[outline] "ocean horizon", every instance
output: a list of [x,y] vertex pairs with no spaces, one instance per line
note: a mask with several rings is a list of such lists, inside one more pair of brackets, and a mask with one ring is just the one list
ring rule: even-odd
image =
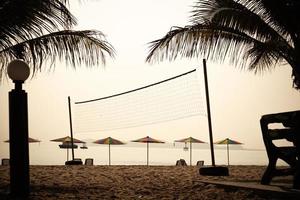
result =
[[[184,143],[169,143],[161,144],[149,143],[149,165],[161,165],[165,166],[170,165],[174,165],[178,159],[184,159],[189,166],[190,163],[190,155],[189,142],[186,146],[188,150],[184,149],[185,145]],[[67,159],[67,154],[69,154],[69,159],[71,159],[71,149],[60,149],[57,142],[46,141],[39,143],[32,143],[29,145],[30,161],[30,165],[63,165]],[[111,155],[111,165],[146,165],[147,157],[147,143],[136,143],[130,142],[123,145],[110,145]],[[265,149],[249,149],[245,148],[241,145],[229,145],[229,157],[230,165],[268,165],[268,158]],[[94,158],[94,165],[108,165],[108,158],[109,150],[108,145],[102,144],[95,144],[87,141],[87,149],[81,149],[82,145],[78,143],[78,148],[74,150],[75,158],[81,158],[83,163],[86,158]],[[211,165],[211,153],[209,144],[198,144],[192,143],[192,165],[196,165],[197,161],[203,160],[205,165]],[[227,150],[226,145],[214,145],[214,152],[216,165],[227,165]],[[4,144],[7,146],[1,154],[1,158],[9,158],[9,144]],[[277,165],[286,165],[283,161],[279,161]]]

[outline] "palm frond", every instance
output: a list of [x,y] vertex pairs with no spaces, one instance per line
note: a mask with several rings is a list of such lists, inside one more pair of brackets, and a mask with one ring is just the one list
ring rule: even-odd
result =
[[173,60],[179,57],[187,57],[189,58],[203,56],[214,61],[223,62],[227,59],[234,65],[244,67],[248,65],[248,69],[257,72],[274,67],[277,63],[286,62],[290,64],[293,70],[293,80],[296,88],[300,89],[300,26],[298,22],[300,18],[300,1],[293,0],[198,0],[194,7],[191,17],[191,25],[183,27],[176,27],[172,29],[162,38],[154,41],[150,43],[150,50],[146,60],[148,62],[161,61],[165,59]]
[[[248,66],[248,69],[257,72],[274,67],[276,63],[281,62],[283,58],[289,61],[289,54],[292,53],[292,48],[286,45],[284,41],[279,41],[271,40],[268,42],[263,42],[238,30],[213,24],[208,22],[204,25],[201,24],[183,27],[176,27],[161,39],[156,40],[150,43],[150,50],[146,62],[152,62],[161,61],[167,59],[171,61],[179,57],[181,58],[185,57],[194,58],[202,56],[215,62],[223,63],[226,59],[231,63],[242,68]],[[283,44],[278,48],[280,42]]]
[[42,65],[46,60],[50,60],[52,63],[56,60],[65,61],[69,65],[75,68],[77,65],[84,64],[87,66],[99,65],[100,63],[105,64],[105,58],[106,54],[114,58],[114,49],[105,39],[103,33],[96,31],[92,31],[88,30],[84,31],[78,31],[64,30],[45,35],[22,42],[0,51],[0,63],[1,61],[0,69],[2,73],[6,71],[6,67],[9,62],[14,59],[23,59],[29,64],[33,71],[33,76],[37,70],[42,70]]
[[218,25],[226,27],[230,27],[250,35],[263,42],[279,38],[284,41],[286,41],[287,45],[291,45],[290,40],[286,40],[288,34],[283,33],[277,26],[274,26],[274,22],[270,19],[263,5],[260,0],[205,0],[203,1],[199,1],[194,8],[193,13],[191,17],[191,22],[195,24],[203,23],[204,20],[207,20]]
[[268,41],[270,42],[260,43],[255,43],[252,48],[247,51],[245,55],[250,61],[249,65],[249,69],[254,71],[255,72],[260,72],[265,70],[274,68],[278,63],[283,62],[283,57],[284,56],[280,55],[280,50],[278,50],[276,43],[276,41]]
[[61,28],[64,29],[68,29],[72,26],[76,24],[76,20],[74,16],[70,13],[66,5],[68,1],[66,0],[38,0],[40,1],[32,0],[2,0],[0,3],[0,45],[3,49],[8,47],[15,43],[19,43],[25,40],[31,39],[33,35],[37,37],[45,32],[50,32],[57,31]]
[[178,56],[183,57],[187,57],[191,58],[200,56],[201,55],[209,59],[209,58],[215,61],[224,61],[228,56],[232,56],[231,62],[236,63],[240,61],[239,57],[233,56],[238,54],[240,55],[245,52],[246,48],[259,41],[253,38],[246,34],[234,29],[225,27],[221,27],[213,24],[199,24],[183,27],[177,27],[172,30],[161,39],[156,40],[150,43],[150,51],[146,60],[148,62],[161,61],[165,59],[173,60],[177,58]]

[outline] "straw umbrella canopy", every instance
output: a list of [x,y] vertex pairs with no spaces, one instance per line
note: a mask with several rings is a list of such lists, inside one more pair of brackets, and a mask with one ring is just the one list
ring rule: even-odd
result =
[[94,143],[99,144],[107,144],[109,148],[109,167],[111,164],[111,154],[110,145],[122,145],[126,143],[124,143],[119,140],[115,139],[111,137],[106,137],[108,138],[101,139],[94,141]]
[[191,137],[187,137],[189,138],[178,139],[180,140],[175,140],[175,142],[179,142],[190,143],[190,167],[192,164],[192,143],[206,143],[198,139]]
[[222,145],[226,144],[227,146],[227,157],[228,167],[229,165],[229,145],[240,145],[244,144],[237,141],[233,140],[229,138],[227,138],[225,139],[214,143],[217,144],[222,144],[220,145],[224,144]]
[[148,136],[146,136],[146,137],[134,140],[131,142],[133,142],[147,143],[147,167],[149,164],[149,143],[165,143],[165,142],[152,138]]
[[[42,141],[32,138],[28,137],[28,142],[31,143],[37,143]],[[9,140],[7,140],[3,142],[9,143]]]
[[[72,142],[71,142],[72,140],[70,136],[66,136],[66,137],[59,138],[51,140],[49,141],[58,142],[62,142],[61,146],[60,144],[59,147],[63,149],[67,149],[67,162],[69,159],[69,149],[72,148]],[[81,143],[85,143],[85,142],[75,138],[73,138],[73,143]],[[78,146],[74,144],[73,144],[73,148],[77,148]]]
[[[54,139],[50,141],[56,142],[60,142],[64,143],[71,142],[71,137],[70,136],[66,136],[66,137]],[[75,138],[73,138],[73,143],[85,143],[85,142]]]

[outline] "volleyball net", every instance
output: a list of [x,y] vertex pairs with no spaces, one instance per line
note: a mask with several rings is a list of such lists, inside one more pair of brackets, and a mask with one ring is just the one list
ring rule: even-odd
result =
[[201,87],[200,82],[197,76],[196,69],[190,71],[149,85],[124,92],[91,100],[76,102],[72,105],[74,132],[79,133],[103,131],[136,127],[147,125],[160,123],[199,115],[206,115],[206,110]]

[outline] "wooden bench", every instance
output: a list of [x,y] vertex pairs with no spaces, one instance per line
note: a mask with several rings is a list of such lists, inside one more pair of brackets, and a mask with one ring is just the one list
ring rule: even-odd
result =
[[[263,139],[268,157],[269,163],[263,175],[261,180],[261,184],[269,185],[273,177],[278,176],[283,176],[290,175],[294,176],[293,183],[294,188],[300,189],[300,165],[299,161],[300,149],[300,111],[295,111],[291,112],[286,112],[282,113],[270,114],[262,116],[260,122],[262,133]],[[274,144],[274,141],[283,139],[289,141],[291,145],[287,146],[278,146]],[[278,159],[285,161],[289,166],[285,168],[277,169],[276,164]],[[283,125],[283,128],[272,129],[268,126],[274,123],[279,123]]]

